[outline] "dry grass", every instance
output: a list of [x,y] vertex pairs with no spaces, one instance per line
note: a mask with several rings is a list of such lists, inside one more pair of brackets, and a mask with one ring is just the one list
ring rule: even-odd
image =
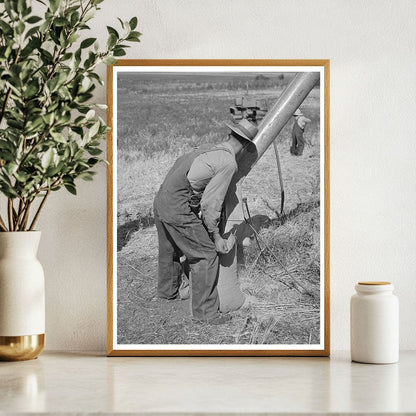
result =
[[[280,193],[273,150],[268,150],[246,179],[244,185],[244,194],[247,198],[252,215],[263,215],[271,219],[259,233],[261,253],[254,240],[251,246],[244,249],[244,261],[239,271],[241,289],[250,296],[251,302],[247,308],[234,312],[232,322],[222,326],[196,325],[191,322],[188,301],[174,302],[155,300],[157,268],[157,235],[152,220],[152,202],[157,189],[177,155],[200,143],[219,142],[227,133],[222,124],[235,97],[241,95],[232,91],[202,91],[170,92],[162,88],[163,92],[138,95],[131,93],[119,98],[122,118],[119,140],[118,165],[118,204],[119,244],[117,277],[118,293],[118,343],[191,344],[317,344],[320,336],[319,293],[320,276],[319,125],[319,91],[313,90],[302,106],[305,113],[313,121],[308,127],[306,135],[313,143],[313,147],[306,147],[302,158],[289,155],[291,122],[281,131],[279,148],[283,170],[286,196],[285,216],[277,215],[280,205]],[[256,96],[267,97],[272,103],[281,92],[274,90],[256,91]]]

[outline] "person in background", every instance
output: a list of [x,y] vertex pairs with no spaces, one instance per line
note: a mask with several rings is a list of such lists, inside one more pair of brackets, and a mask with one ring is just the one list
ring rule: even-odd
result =
[[245,148],[254,152],[255,146],[252,141],[257,133],[257,127],[248,120],[244,119],[237,123],[225,123],[231,130],[226,141],[216,145],[205,145],[178,158],[164,180],[154,200],[154,215],[159,241],[158,276],[157,297],[170,300],[180,299],[179,290],[181,281],[182,267],[179,260],[183,254],[189,263],[190,271],[191,314],[194,321],[215,324],[223,324],[229,321],[232,317],[220,313],[217,286],[219,266],[218,253],[228,253],[227,241],[220,235],[219,224],[224,199],[233,176],[237,170],[236,156]]
[[303,152],[305,144],[305,138],[303,137],[304,131],[306,124],[311,122],[311,120],[305,117],[302,113],[300,109],[297,109],[293,115],[295,119],[293,126],[292,133],[292,145],[290,148],[290,152],[292,155],[301,156]]

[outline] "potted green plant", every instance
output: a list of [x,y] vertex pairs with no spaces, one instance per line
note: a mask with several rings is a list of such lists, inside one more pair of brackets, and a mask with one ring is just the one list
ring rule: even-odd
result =
[[136,31],[137,17],[125,22],[119,19],[121,26],[120,30],[107,26],[108,37],[105,49],[100,51],[96,38],[85,36],[89,31],[88,21],[92,19],[103,0],[37,0],[36,13],[29,0],[0,0],[0,191],[3,201],[0,206],[0,359],[26,359],[35,357],[43,350],[44,336],[44,285],[43,270],[36,257],[40,234],[36,229],[37,221],[51,192],[64,189],[76,195],[76,179],[93,180],[94,166],[102,161],[100,144],[105,139],[108,127],[95,111],[106,106],[92,102],[94,89],[104,82],[95,70],[98,64],[114,64],[117,57],[125,55],[128,42],[139,42],[140,33]]

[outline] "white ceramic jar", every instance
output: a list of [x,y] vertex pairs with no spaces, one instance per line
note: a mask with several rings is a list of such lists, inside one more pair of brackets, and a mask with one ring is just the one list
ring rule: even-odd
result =
[[399,307],[397,297],[392,293],[394,288],[390,282],[359,282],[355,287],[357,293],[352,296],[350,308],[351,340],[351,360],[364,363],[385,364],[397,362],[399,357]]

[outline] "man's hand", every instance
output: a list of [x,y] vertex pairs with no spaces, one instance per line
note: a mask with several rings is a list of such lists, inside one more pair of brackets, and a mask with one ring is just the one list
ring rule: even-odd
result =
[[220,235],[216,235],[215,237],[214,235],[214,241],[216,249],[216,251],[222,254],[224,254],[228,253],[228,249],[227,240],[223,239]]

